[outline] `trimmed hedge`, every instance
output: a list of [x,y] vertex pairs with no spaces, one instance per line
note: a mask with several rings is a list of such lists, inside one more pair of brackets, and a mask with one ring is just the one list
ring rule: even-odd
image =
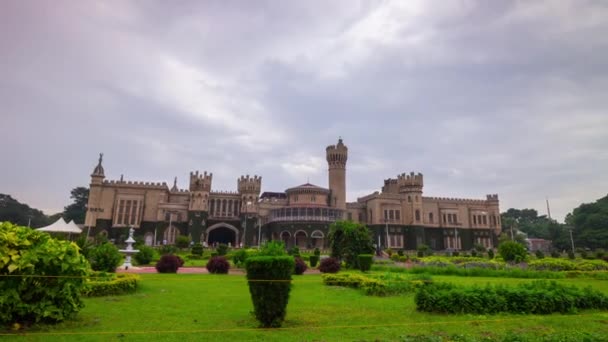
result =
[[247,259],[245,263],[250,292],[254,308],[255,317],[260,322],[261,326],[265,328],[281,326],[286,314],[286,309],[291,288],[291,278],[295,265],[293,256],[255,256]]
[[572,286],[567,286],[559,284],[554,281],[536,281],[529,283],[523,283],[515,286],[489,285],[484,287],[474,286],[457,286],[446,283],[430,284],[419,288],[415,296],[416,307],[418,311],[441,313],[455,313],[494,314],[504,312],[522,314],[574,313],[579,309],[608,309],[608,297],[602,293],[589,287],[583,289]]
[[139,275],[127,273],[109,274],[99,273],[93,275],[90,281],[87,282],[87,288],[82,294],[88,297],[93,297],[128,294],[136,292],[140,278]]
[[366,295],[377,296],[385,296],[405,294],[413,291],[416,287],[421,286],[432,281],[429,275],[416,275],[412,277],[405,277],[401,275],[388,273],[381,275],[368,275],[344,273],[338,274],[323,274],[322,279],[324,284],[330,286],[340,286],[361,289]]
[[359,254],[358,257],[359,265],[359,269],[364,272],[369,271],[373,262],[373,255],[371,254]]
[[211,273],[214,274],[227,274],[229,270],[230,266],[229,262],[227,261],[225,257],[221,256],[215,256],[210,259],[206,265],[207,270]]
[[202,244],[201,243],[197,243],[193,245],[191,249],[191,254],[197,256],[202,256],[204,252],[204,249]]

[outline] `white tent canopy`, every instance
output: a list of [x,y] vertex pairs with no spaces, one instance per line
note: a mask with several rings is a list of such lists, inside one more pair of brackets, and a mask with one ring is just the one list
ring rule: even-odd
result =
[[48,226],[36,229],[37,230],[47,232],[69,233],[80,234],[82,230],[71,220],[70,223],[66,223],[63,218],[59,218],[59,220]]

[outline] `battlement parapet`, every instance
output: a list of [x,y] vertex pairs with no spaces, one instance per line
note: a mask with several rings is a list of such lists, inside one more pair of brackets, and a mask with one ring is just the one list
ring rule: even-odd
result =
[[261,190],[262,177],[255,175],[251,178],[250,175],[243,175],[237,179],[237,188],[240,193],[246,192],[250,192],[259,193]]
[[210,191],[211,187],[213,174],[206,171],[200,174],[198,170],[194,172],[190,172],[190,191]]
[[239,192],[235,191],[227,191],[221,190],[217,190],[210,193],[211,196],[224,195],[234,195],[238,196],[239,194]]
[[422,173],[418,173],[410,172],[409,174],[403,173],[397,176],[397,182],[399,186],[400,191],[404,192],[405,191],[420,191],[423,186],[423,177]]
[[497,202],[499,201],[498,194],[488,194],[486,195],[487,201],[492,201]]
[[461,198],[439,197],[422,197],[424,202],[425,201],[446,202],[461,204],[462,204],[488,205],[488,200],[480,199],[465,199]]
[[123,187],[141,188],[158,189],[168,189],[167,182],[153,182],[135,181],[113,180],[104,180],[103,184],[105,185]]

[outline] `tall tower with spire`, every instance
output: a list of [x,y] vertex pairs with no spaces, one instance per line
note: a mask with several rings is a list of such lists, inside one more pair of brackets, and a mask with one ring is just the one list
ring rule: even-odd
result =
[[89,192],[89,196],[87,206],[87,210],[85,218],[85,226],[96,226],[97,214],[96,208],[98,208],[101,200],[101,196],[102,186],[105,176],[104,169],[102,165],[103,157],[103,153],[100,153],[97,166],[95,167],[91,176],[91,180]]
[[346,187],[345,183],[346,177],[346,165],[348,154],[348,148],[343,143],[342,138],[339,138],[337,145],[331,145],[326,147],[326,159],[328,163],[329,188],[330,190],[330,206],[333,207],[344,210],[346,209]]

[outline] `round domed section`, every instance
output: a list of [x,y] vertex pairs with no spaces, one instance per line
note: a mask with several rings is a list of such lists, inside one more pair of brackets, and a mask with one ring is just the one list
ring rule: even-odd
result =
[[287,189],[286,192],[288,197],[289,205],[300,205],[323,206],[328,206],[328,196],[330,192],[329,189],[325,188],[309,183],[306,183],[299,186]]

